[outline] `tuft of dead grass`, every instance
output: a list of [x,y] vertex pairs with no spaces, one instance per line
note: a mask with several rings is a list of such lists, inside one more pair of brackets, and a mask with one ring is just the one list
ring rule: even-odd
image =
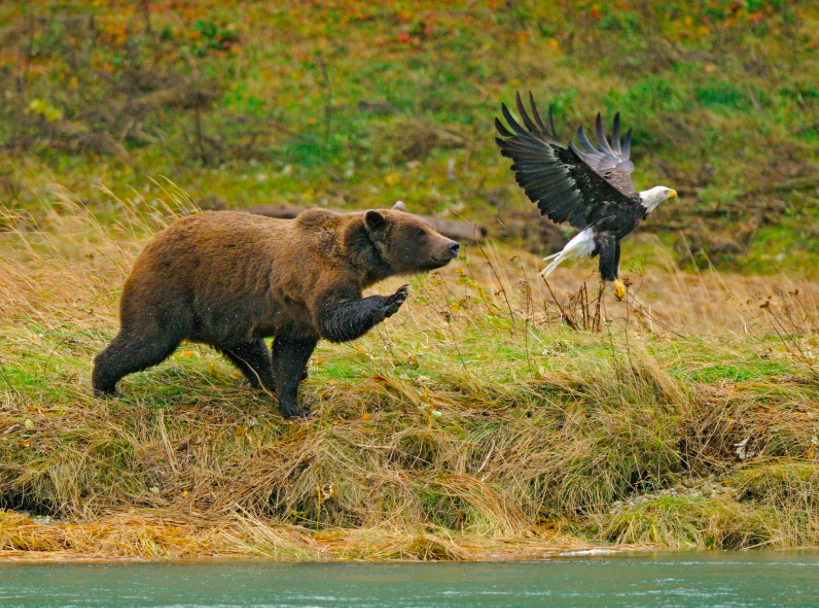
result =
[[11,512],[0,512],[0,559],[7,561],[185,560],[206,558],[219,559],[333,560],[460,561],[490,561],[524,559],[540,559],[585,546],[569,536],[554,532],[535,538],[505,539],[496,541],[458,534],[377,528],[364,530],[348,529],[311,530],[304,527],[261,521],[245,514],[238,514],[223,522],[186,514],[159,511],[112,515],[93,522],[38,524],[27,517]]
[[[3,209],[0,238],[0,502],[0,559],[266,557],[281,559],[489,559],[542,556],[569,547],[603,543],[620,547],[798,547],[819,545],[815,476],[819,427],[816,368],[817,286],[783,277],[760,279],[705,273],[691,277],[670,266],[633,272],[629,301],[618,304],[598,290],[588,268],[562,270],[547,284],[538,278],[536,261],[518,252],[483,245],[443,271],[412,280],[412,296],[399,315],[354,343],[318,347],[301,394],[317,414],[305,423],[282,421],[268,397],[237,383],[235,370],[208,348],[186,343],[167,363],[124,379],[122,400],[95,400],[88,385],[92,359],[116,331],[117,295],[139,250],[152,235],[181,213],[196,212],[184,194],[169,185],[167,207],[159,210],[111,199],[121,210],[119,222],[103,224],[59,186],[51,189],[55,204],[42,225]],[[661,494],[682,484],[695,489],[706,478],[731,486],[728,495]],[[39,524],[12,511],[52,517],[56,523]],[[619,510],[611,506],[651,496]]]

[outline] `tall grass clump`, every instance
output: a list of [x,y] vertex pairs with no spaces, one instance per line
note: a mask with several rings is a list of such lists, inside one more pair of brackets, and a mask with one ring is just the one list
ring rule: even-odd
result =
[[251,391],[225,361],[205,346],[185,343],[166,363],[125,379],[120,400],[93,399],[89,382],[92,358],[116,332],[118,293],[141,246],[178,215],[197,212],[185,195],[168,185],[164,204],[129,203],[109,195],[118,220],[103,223],[64,189],[51,187],[50,208],[40,223],[9,209],[0,210],[0,500],[0,556],[181,558],[199,555],[264,556],[280,558],[469,559],[543,555],[577,545],[680,547],[804,547],[818,544],[817,467],[817,285],[784,277],[743,278],[710,271],[688,276],[672,265],[632,271],[628,302],[615,303],[586,268],[560,269],[547,285],[538,277],[536,259],[489,243],[476,246],[444,270],[412,280],[412,295],[400,313],[355,343],[319,345],[301,392],[316,414],[309,421],[285,422],[269,396]]

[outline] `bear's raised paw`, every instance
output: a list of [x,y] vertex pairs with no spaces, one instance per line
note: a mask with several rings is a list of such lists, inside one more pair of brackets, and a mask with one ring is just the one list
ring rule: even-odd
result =
[[409,285],[405,284],[398,289],[393,295],[387,298],[384,304],[384,317],[388,318],[397,312],[408,296]]

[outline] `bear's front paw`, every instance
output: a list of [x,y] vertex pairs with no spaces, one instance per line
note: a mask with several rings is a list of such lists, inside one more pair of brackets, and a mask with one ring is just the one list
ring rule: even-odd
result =
[[299,420],[297,419],[305,420],[312,416],[312,412],[309,408],[296,405],[284,408],[281,408],[281,412],[284,418],[288,420]]
[[409,285],[404,284],[392,295],[387,298],[384,304],[384,317],[388,318],[395,314],[407,298]]

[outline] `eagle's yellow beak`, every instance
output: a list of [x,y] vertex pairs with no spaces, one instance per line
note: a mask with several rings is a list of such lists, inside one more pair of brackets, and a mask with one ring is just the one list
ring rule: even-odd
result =
[[676,191],[672,189],[669,191],[668,198],[670,199],[679,197]]

